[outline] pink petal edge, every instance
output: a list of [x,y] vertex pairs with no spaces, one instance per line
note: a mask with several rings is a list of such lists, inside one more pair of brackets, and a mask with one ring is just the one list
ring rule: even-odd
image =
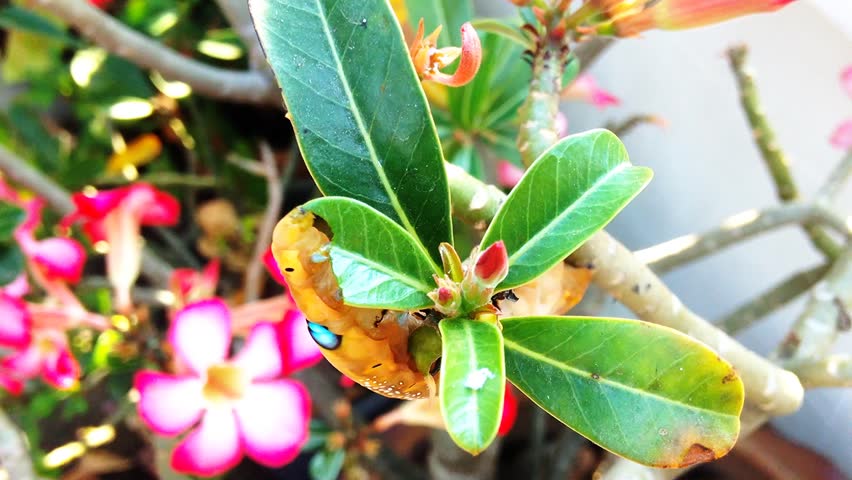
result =
[[174,376],[159,372],[142,370],[138,372],[134,379],[134,386],[141,396],[137,406],[141,418],[153,431],[161,435],[170,436],[177,435],[196,423],[203,413],[204,403],[202,392],[203,384],[199,378],[192,376]]
[[171,456],[171,465],[177,472],[206,476],[211,476],[220,474],[236,466],[242,458],[242,451],[239,431],[234,413],[231,408],[217,408],[206,411],[199,426],[188,434],[178,445]]
[[248,455],[261,464],[271,467],[279,467],[292,461],[298,454],[303,444],[307,441],[311,407],[308,392],[300,383],[285,379],[255,384],[251,386],[235,409],[240,429],[243,447]]
[[283,366],[276,329],[273,324],[264,322],[254,325],[242,349],[232,362],[240,367],[249,376],[254,380],[275,378],[281,374]]
[[209,367],[224,361],[229,350],[231,339],[231,322],[230,313],[226,305],[219,299],[214,298],[197,302],[189,305],[177,312],[174,316],[172,324],[168,334],[168,340],[176,352],[187,366],[199,375],[204,375]]
[[282,320],[278,325],[279,340],[284,366],[284,374],[288,375],[305,368],[313,366],[322,360],[323,356],[318,346],[311,336],[307,327],[306,319],[301,311],[294,309],[286,312]]

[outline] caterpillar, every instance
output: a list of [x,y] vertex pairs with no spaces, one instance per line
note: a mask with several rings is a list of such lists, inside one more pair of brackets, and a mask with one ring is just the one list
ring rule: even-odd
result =
[[326,359],[342,373],[368,389],[387,397],[405,399],[426,398],[435,395],[435,379],[432,373],[425,375],[418,370],[408,347],[410,334],[427,323],[423,316],[416,313],[356,307],[344,304],[337,280],[333,273],[328,253],[330,241],[326,235],[314,226],[315,215],[298,206],[278,223],[273,233],[272,253],[279,268],[286,279],[295,302],[308,320],[308,329]]

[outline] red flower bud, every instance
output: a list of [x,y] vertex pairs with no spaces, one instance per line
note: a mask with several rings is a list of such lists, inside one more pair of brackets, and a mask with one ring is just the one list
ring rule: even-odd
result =
[[475,265],[474,272],[477,278],[485,286],[491,288],[495,287],[505,278],[508,273],[508,254],[504,242],[501,240],[491,245],[480,254]]

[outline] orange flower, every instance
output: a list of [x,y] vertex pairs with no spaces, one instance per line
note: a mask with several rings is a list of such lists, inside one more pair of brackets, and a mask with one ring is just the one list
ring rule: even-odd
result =
[[[410,53],[414,67],[421,79],[434,81],[446,85],[456,87],[463,86],[472,80],[480,67],[482,56],[482,48],[478,35],[470,23],[463,24],[461,28],[462,38],[462,47],[437,48],[437,40],[442,28],[441,25],[424,38],[424,24],[421,18],[418,27],[418,32],[410,47]],[[443,68],[451,64],[460,57],[459,66],[452,75],[441,72]]]
[[650,29],[677,30],[693,28],[721,22],[745,15],[776,11],[795,0],[661,0],[657,1],[625,0],[594,0],[598,7],[607,17],[614,28],[614,33],[619,36],[631,36]]

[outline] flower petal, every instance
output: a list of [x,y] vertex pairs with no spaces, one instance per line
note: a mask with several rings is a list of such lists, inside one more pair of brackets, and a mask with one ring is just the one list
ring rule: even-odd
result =
[[4,293],[0,293],[0,345],[12,348],[22,348],[29,344],[31,340],[30,332],[31,324],[31,320],[25,304],[20,300]]
[[180,204],[173,196],[157,189],[150,185],[142,183],[139,183],[132,186],[127,200],[135,211],[139,212],[141,223],[144,225],[159,226],[171,226],[178,222],[180,215]]
[[286,287],[287,283],[285,278],[281,272],[279,267],[273,256],[271,248],[264,253],[263,257],[263,261],[270,275],[280,284]]
[[200,378],[187,376],[181,377],[152,371],[139,371],[134,378],[134,387],[139,391],[140,397],[138,408],[140,416],[151,429],[161,435],[169,436],[178,434],[196,423],[203,413],[204,404],[202,391],[203,384]]
[[318,363],[323,357],[319,348],[311,336],[307,327],[306,317],[298,310],[294,309],[286,312],[284,318],[278,325],[279,343],[284,364],[283,373],[287,375],[299,370],[310,367]]
[[171,465],[177,472],[206,476],[211,476],[220,474],[236,466],[242,458],[242,451],[240,443],[240,436],[233,410],[229,408],[217,408],[208,410],[202,419],[198,428],[189,433],[185,439],[178,445],[172,455]]
[[27,253],[37,264],[43,267],[47,276],[63,280],[72,283],[78,282],[82,273],[86,258],[85,252],[82,246],[73,239],[65,238],[50,238],[33,242],[29,247]]
[[227,355],[231,340],[231,323],[230,314],[225,304],[220,299],[210,299],[191,304],[176,313],[168,335],[169,342],[185,364],[195,372],[204,375],[210,366],[224,361]]
[[497,183],[501,186],[509,188],[514,187],[524,175],[524,170],[512,163],[506,160],[500,160],[497,165]]
[[841,76],[841,85],[851,97],[852,95],[852,65],[849,65],[842,71]]
[[105,216],[123,201],[130,191],[127,186],[122,188],[82,193],[73,193],[72,200],[76,207],[79,214],[90,219],[101,219]]
[[0,387],[8,392],[12,395],[17,396],[23,393],[24,386],[23,382],[6,372],[0,372]]
[[498,436],[505,436],[510,432],[515,423],[517,417],[518,405],[518,399],[507,382],[505,389],[503,411],[502,409],[501,420],[498,430]]
[[841,123],[835,130],[830,139],[830,143],[836,148],[844,150],[849,150],[852,146],[852,119],[848,119]]
[[29,284],[26,273],[22,272],[10,283],[0,289],[0,294],[4,294],[14,298],[19,299],[29,293]]
[[16,376],[25,379],[35,378],[41,372],[42,356],[36,343],[32,343],[25,348],[16,351],[0,361],[0,367],[9,371],[15,372]]
[[307,441],[311,406],[307,391],[300,383],[290,380],[282,379],[276,381],[254,384],[250,386],[245,396],[237,405],[235,409],[245,451],[248,455],[261,464],[272,467],[278,467],[290,462],[297,456],[301,447]]
[[283,367],[277,332],[274,325],[270,323],[258,323],[252,329],[243,348],[233,361],[253,380],[274,378],[280,375]]
[[81,370],[76,358],[72,355],[68,348],[67,344],[54,344],[55,350],[49,354],[43,357],[42,374],[44,380],[49,384],[60,390],[66,390],[75,386],[80,378]]

